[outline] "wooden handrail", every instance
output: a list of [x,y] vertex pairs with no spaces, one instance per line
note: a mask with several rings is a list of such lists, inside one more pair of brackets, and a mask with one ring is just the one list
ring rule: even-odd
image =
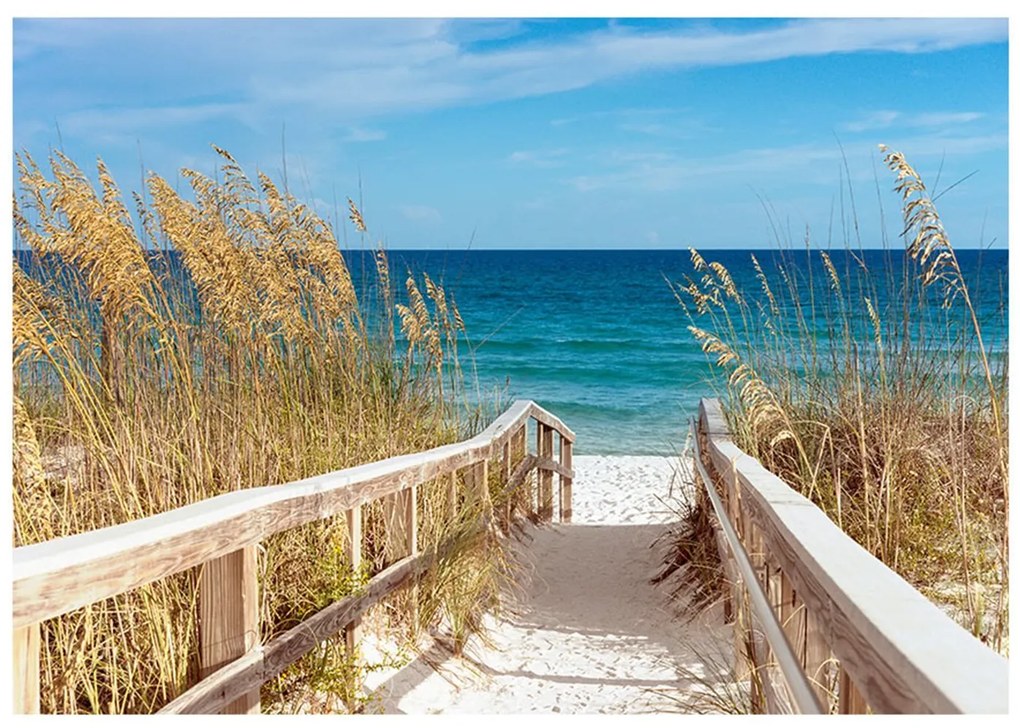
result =
[[[400,497],[406,504],[404,513],[395,517],[404,524],[408,557],[371,580],[369,593],[333,604],[264,648],[241,638],[235,654],[216,658],[229,660],[202,684],[225,671],[244,676],[240,683],[256,691],[248,702],[228,707],[244,710],[257,709],[257,684],[252,680],[287,665],[278,661],[317,642],[297,635],[304,626],[320,640],[344,621],[354,623],[363,610],[399,586],[429,559],[416,553],[417,515],[412,491],[419,485],[460,469],[484,465],[491,459],[510,458],[511,444],[526,450],[523,435],[528,419],[535,419],[537,427],[558,432],[568,454],[576,435],[558,419],[530,400],[518,401],[478,435],[461,442],[324,474],[292,483],[236,491],[136,521],[14,549],[13,568],[13,625],[16,644],[26,648],[15,654],[16,713],[38,711],[38,623],[211,561],[230,583],[225,586],[210,583],[204,593],[207,614],[216,616],[220,600],[238,616],[225,620],[250,619],[254,573],[247,550],[268,536],[346,512],[349,523],[360,524],[360,506],[378,499]],[[570,517],[569,491],[574,472],[568,465],[551,459],[552,452],[534,456],[525,453],[505,488],[514,488],[533,470],[559,474],[561,492],[567,492],[562,516]],[[200,698],[181,702],[190,708],[228,705],[205,691]],[[253,655],[273,655],[271,669]],[[252,625],[244,625],[239,634],[251,634]],[[355,543],[350,552],[361,553]],[[509,461],[502,470],[509,474]]]
[[715,488],[710,485],[711,481],[705,469],[697,436],[696,424],[692,419],[691,424],[694,446],[694,464],[705,489],[729,550],[735,562],[740,578],[747,590],[752,609],[776,657],[797,708],[801,713],[822,714],[822,707],[802,667],[796,657],[781,623],[781,617],[773,612],[769,600],[757,578],[752,564]]
[[[489,457],[530,417],[542,422],[560,422],[532,401],[517,402],[479,435],[462,442],[341,470],[282,485],[259,487],[228,493],[164,513],[115,526],[18,548],[14,552],[13,577],[13,624],[15,628],[50,618],[179,572],[260,541],[276,533],[324,519]],[[564,427],[560,434],[571,442],[575,435]]]
[[[816,627],[806,640],[820,640],[840,665],[840,712],[923,713],[1005,713],[1008,706],[1008,662],[948,617],[908,583],[846,535],[820,509],[740,449],[731,441],[718,400],[701,400],[699,426],[707,464],[716,472],[715,486],[726,498],[737,517],[745,547],[760,558],[763,587],[773,596],[773,607],[784,618],[797,611],[801,629],[808,620]],[[806,660],[809,652],[819,647],[801,642],[801,657]]]

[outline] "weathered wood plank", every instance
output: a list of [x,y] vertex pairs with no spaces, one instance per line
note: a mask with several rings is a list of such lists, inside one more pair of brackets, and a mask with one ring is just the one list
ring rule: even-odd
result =
[[828,689],[827,672],[831,656],[825,642],[817,621],[811,618],[806,605],[799,599],[792,580],[787,573],[781,572],[781,602],[780,615],[788,638],[799,660],[804,672],[815,691],[824,712],[829,711],[831,701]]
[[573,478],[575,474],[573,469],[568,469],[555,460],[548,457],[541,457],[535,456],[534,467],[547,471],[550,475],[554,474],[558,474],[565,477]]
[[511,476],[506,488],[507,492],[511,492],[527,481],[530,474],[534,469],[537,458],[532,455],[525,455],[518,464]]
[[[794,701],[789,693],[786,682],[771,643],[767,640],[763,640],[764,647],[765,679],[770,685],[770,697],[769,714],[792,714],[796,712]],[[784,622],[781,585],[782,581],[782,571],[770,560],[767,552],[762,552],[762,567],[764,591],[773,612],[779,619],[779,624],[783,626]]]
[[839,693],[839,714],[852,715],[866,714],[868,711],[866,702],[856,687],[848,672],[841,665],[840,670]]
[[522,424],[514,434],[512,439],[514,450],[514,461],[515,467],[527,454],[527,428]]
[[[552,480],[553,474],[552,470],[538,466],[538,479],[539,501],[538,514],[540,519],[548,521],[553,518],[553,497]],[[536,450],[539,457],[543,460],[552,460],[553,454],[553,430],[540,421],[537,427],[537,445]]]
[[576,434],[558,418],[532,402],[529,411],[530,416],[537,422],[543,425],[548,429],[557,431],[567,439],[572,442],[576,441]]
[[561,435],[560,442],[560,464],[564,470],[569,471],[569,476],[562,471],[558,471],[560,479],[560,521],[569,524],[572,520],[572,489],[573,479],[572,456],[573,443]]
[[[346,517],[348,537],[347,548],[347,555],[353,575],[356,580],[361,572],[362,562],[362,508],[358,507],[347,511]],[[345,626],[345,642],[348,655],[354,655],[360,638],[360,620],[355,619]]]
[[500,469],[500,476],[503,489],[500,496],[503,510],[502,515],[504,529],[508,532],[513,518],[513,502],[506,491],[506,487],[509,482],[512,472],[512,460],[511,456],[512,444],[509,440],[503,447],[499,463]]
[[230,663],[207,677],[159,711],[161,713],[210,713],[246,694],[279,674],[322,641],[338,633],[345,625],[357,620],[372,606],[426,568],[434,556],[430,553],[402,559],[370,579],[361,593],[339,600],[267,644]]
[[13,714],[38,714],[40,710],[40,625],[36,623],[13,629],[12,647],[13,654],[12,677],[13,701],[12,710]]
[[454,470],[448,474],[447,491],[447,497],[448,517],[451,523],[456,521],[458,514],[459,500],[458,489],[458,484],[459,476],[458,471]]
[[474,496],[482,504],[484,516],[491,519],[493,512],[493,503],[489,485],[489,464],[488,460],[482,460],[474,466],[475,487]]
[[[817,621],[834,655],[858,678],[855,687],[874,712],[994,713],[1007,711],[1008,662],[974,638],[892,571],[853,541],[815,506],[737,448],[726,435],[709,432],[707,451],[721,477],[737,477],[740,486],[742,506],[761,530],[766,545],[788,576],[812,619]],[[720,416],[711,411],[718,403],[702,401],[702,431],[706,423],[719,422]]]
[[[405,547],[407,556],[413,558],[419,555],[418,512],[418,487],[413,485],[401,493],[403,500],[403,522],[406,538]],[[418,605],[419,601],[419,593],[417,583],[411,587],[410,610],[410,619],[416,631],[420,625]]]
[[[200,676],[205,677],[254,649],[259,645],[257,557],[255,547],[249,546],[207,563],[202,567],[199,588],[199,658]],[[260,713],[259,690],[255,689],[238,697],[222,709],[224,713],[239,714]]]
[[418,534],[419,527],[417,498],[418,490],[417,486],[412,486],[404,492],[404,520],[407,537],[406,550],[407,548],[407,554],[412,556],[417,555],[419,551]]
[[[289,484],[256,488],[230,493],[166,513],[124,524],[15,549],[13,576],[13,627],[27,626],[204,563],[260,541],[276,533],[339,514],[487,458],[511,438],[531,416],[558,428],[563,424],[529,400],[515,403],[483,432],[466,441],[317,476]],[[564,427],[564,436],[573,440],[573,434]]]
[[806,674],[811,681],[820,702],[830,713],[833,702],[832,690],[835,665],[822,624],[818,618],[806,605],[802,605],[805,616],[804,632],[805,636],[804,640],[805,652],[803,662]]

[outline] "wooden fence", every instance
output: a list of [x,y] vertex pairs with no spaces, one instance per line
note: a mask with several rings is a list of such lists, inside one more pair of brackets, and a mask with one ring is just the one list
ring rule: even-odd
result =
[[[416,487],[446,475],[455,489],[457,471],[469,472],[476,487],[487,487],[490,463],[499,468],[504,490],[516,488],[537,469],[538,517],[551,519],[554,509],[553,474],[559,475],[559,512],[563,522],[571,519],[572,453],[575,434],[558,419],[531,401],[518,401],[481,433],[466,441],[288,483],[233,492],[175,510],[125,524],[15,549],[13,571],[13,681],[15,713],[39,712],[40,622],[189,569],[200,568],[198,603],[200,681],[161,710],[166,713],[259,713],[259,688],[321,642],[345,629],[348,642],[355,641],[359,617],[376,603],[423,572],[442,549],[419,553]],[[405,541],[404,556],[373,576],[357,594],[341,599],[263,646],[260,642],[256,545],[271,535],[345,513],[348,525],[350,562],[355,569],[360,564],[362,506],[383,498],[391,523]],[[527,454],[527,421],[535,420],[536,451]],[[554,458],[553,433],[559,434],[559,461]]]
[[[775,713],[794,712],[790,686],[801,679],[784,677],[777,654],[793,652],[797,668],[815,692],[821,712],[856,713],[1006,713],[1008,708],[1008,662],[957,624],[909,584],[852,540],[817,507],[733,444],[717,399],[701,400],[695,440],[701,479],[720,496],[721,512],[713,516],[719,549],[731,590],[728,608],[736,625],[737,649],[749,667],[754,710]],[[737,560],[746,553],[772,614],[758,615],[746,606],[748,586],[739,572]],[[774,619],[780,623],[779,637],[787,646],[768,641],[762,623]],[[726,520],[740,541],[731,546],[720,527]]]

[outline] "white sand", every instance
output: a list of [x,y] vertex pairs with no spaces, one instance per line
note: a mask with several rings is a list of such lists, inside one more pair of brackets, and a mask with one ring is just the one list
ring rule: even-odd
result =
[[683,710],[682,696],[700,682],[690,676],[704,674],[703,654],[723,664],[730,659],[731,632],[721,625],[717,609],[689,624],[678,617],[676,605],[669,602],[667,585],[653,587],[649,581],[659,568],[664,545],[650,546],[676,516],[660,499],[683,497],[688,487],[676,475],[677,458],[637,456],[579,456],[575,458],[574,523],[529,527],[524,541],[517,546],[526,579],[501,618],[490,618],[489,645],[472,637],[463,657],[452,657],[434,642],[403,669],[375,675],[369,712],[404,713],[639,713]]

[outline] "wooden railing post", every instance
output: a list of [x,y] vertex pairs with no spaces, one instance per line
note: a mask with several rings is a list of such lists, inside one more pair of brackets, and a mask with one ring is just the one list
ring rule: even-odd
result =
[[40,623],[33,624],[13,630],[13,668],[12,672],[13,692],[13,714],[38,714],[40,710]]
[[[352,576],[356,583],[360,583],[362,558],[362,507],[358,506],[346,511],[347,539],[347,555],[350,565]],[[347,660],[352,663],[358,659],[357,647],[361,638],[360,619],[354,619],[344,627],[345,648]],[[357,685],[347,705],[348,709],[354,709],[356,701],[355,695],[360,692],[361,686]]]
[[473,473],[473,496],[484,513],[488,516],[492,516],[492,501],[489,489],[488,480],[489,466],[488,459],[482,459],[473,465],[472,469]]
[[[538,471],[538,515],[541,520],[552,520],[553,510],[552,472],[539,466]],[[553,455],[553,429],[544,424],[539,422],[536,429],[536,448],[538,457],[551,459]]]
[[404,511],[405,531],[407,539],[406,544],[406,554],[413,556],[418,554],[418,528],[417,485],[412,485],[411,487],[404,490],[402,494],[404,499]]
[[[201,570],[198,605],[199,611],[200,641],[199,649],[200,679],[205,677],[253,649],[260,644],[256,545],[250,545],[206,563]],[[223,714],[260,713],[259,690],[255,689],[222,709]]]
[[839,696],[839,714],[863,714],[867,713],[867,704],[857,689],[843,665],[840,665]]
[[[358,506],[346,512],[346,519],[348,536],[347,549],[347,554],[352,572],[352,576],[356,580],[360,578],[362,558],[362,507]],[[355,619],[345,627],[345,643],[348,656],[354,656],[357,644],[360,638],[360,619]]]
[[[383,511],[384,533],[384,561],[387,568],[400,560],[418,553],[417,485],[415,484],[381,498]],[[419,622],[417,606],[418,598],[417,584],[409,589],[410,598],[411,622],[416,630]]]
[[[403,505],[407,556],[418,556],[418,528],[417,485],[413,485],[403,491],[404,504]],[[420,627],[418,610],[419,596],[416,580],[410,591],[411,611],[411,617],[415,632]]]
[[416,486],[411,486],[381,498],[383,513],[386,545],[385,550],[385,563],[389,565],[411,554],[412,539],[416,544],[417,539],[416,532],[417,523],[416,515],[412,513],[416,508]]
[[509,484],[512,471],[511,456],[513,436],[510,436],[501,449],[501,470],[502,486],[504,490],[504,502],[503,506],[506,531],[508,532],[513,519],[513,510],[511,493],[506,490]]
[[[513,445],[512,449],[513,455],[513,462],[515,466],[523,460],[527,453],[527,426],[525,421],[512,438]],[[521,488],[528,493],[527,508],[530,509],[530,475],[529,475],[527,484]],[[525,517],[530,516],[530,512],[526,510]]]
[[[570,523],[572,519],[572,478],[561,474],[560,477],[560,521],[563,523]],[[561,434],[560,439],[560,463],[564,468],[572,469],[572,449],[573,443]]]
[[790,576],[785,572],[781,572],[782,605],[781,619],[791,644],[799,659],[804,672],[811,683],[822,706],[827,709],[831,703],[826,679],[827,669],[830,659],[830,653],[822,637],[817,620],[808,610],[807,606],[798,596]]
[[449,473],[449,477],[447,485],[447,498],[448,516],[451,523],[455,522],[458,514],[458,471],[454,470]]

